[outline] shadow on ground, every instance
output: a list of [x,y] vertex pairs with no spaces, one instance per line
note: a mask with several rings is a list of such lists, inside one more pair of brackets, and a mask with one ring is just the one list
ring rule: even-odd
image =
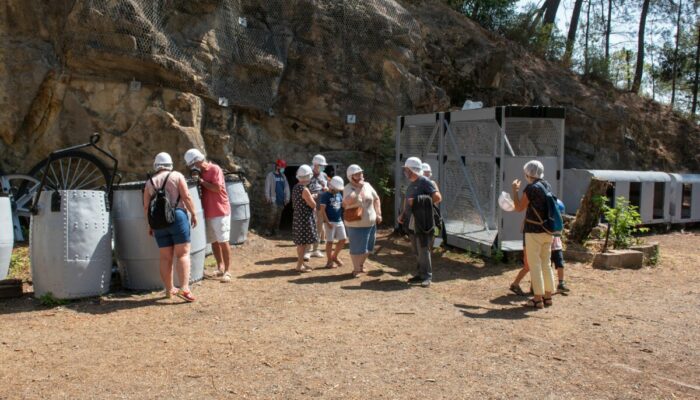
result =
[[530,316],[526,313],[533,310],[520,305],[512,307],[495,309],[478,306],[474,306],[463,304],[454,304],[455,307],[459,309],[465,317],[477,319],[492,319],[515,320],[527,318]]

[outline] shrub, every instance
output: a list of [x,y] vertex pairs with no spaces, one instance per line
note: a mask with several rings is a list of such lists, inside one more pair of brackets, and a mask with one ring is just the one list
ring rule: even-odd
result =
[[610,237],[613,247],[619,249],[627,248],[633,243],[633,234],[647,232],[649,228],[640,227],[641,221],[640,215],[638,211],[638,207],[630,204],[628,200],[621,196],[616,199],[614,207],[607,206],[607,198],[603,207],[603,212],[605,217],[608,222],[610,231]]

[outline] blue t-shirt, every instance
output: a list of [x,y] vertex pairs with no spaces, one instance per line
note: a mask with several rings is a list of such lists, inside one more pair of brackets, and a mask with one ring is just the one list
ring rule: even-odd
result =
[[342,221],[342,200],[343,198],[342,193],[339,192],[334,194],[329,191],[320,194],[319,205],[326,205],[326,215],[329,221],[337,223]]
[[284,206],[285,200],[285,175],[281,174],[274,173],[273,175],[275,180],[275,201],[276,205],[280,206]]
[[421,176],[416,180],[409,184],[406,190],[406,199],[405,208],[403,211],[404,222],[408,227],[408,223],[411,217],[411,205],[410,207],[407,200],[415,200],[416,197],[420,195],[431,195],[438,191],[433,183],[433,182],[426,177]]

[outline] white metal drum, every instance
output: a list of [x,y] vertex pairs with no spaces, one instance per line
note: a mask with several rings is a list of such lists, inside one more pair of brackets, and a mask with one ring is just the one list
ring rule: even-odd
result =
[[[142,191],[144,187],[144,181],[119,185],[114,187],[114,196],[113,219],[115,238],[115,251],[123,287],[134,290],[157,290],[163,287],[159,271],[159,252],[155,239],[148,235],[148,224],[144,213]],[[198,281],[203,279],[206,240],[203,210],[196,185],[190,183],[189,191],[194,203],[199,224],[191,230],[191,263],[190,282]],[[176,286],[180,285],[174,269],[174,278]]]
[[230,244],[243,244],[247,238],[250,219],[250,202],[243,183],[230,177],[226,177],[226,188],[229,198],[231,209]]
[[111,228],[105,192],[92,190],[62,190],[55,192],[43,192],[38,204],[38,214],[31,216],[30,233],[30,253],[32,276],[35,298],[50,293],[55,297],[61,299],[69,299],[101,295],[107,292],[110,286],[112,261]]
[[11,208],[11,204],[8,197],[0,197],[0,280],[7,278],[12,252],[14,240],[13,224]]

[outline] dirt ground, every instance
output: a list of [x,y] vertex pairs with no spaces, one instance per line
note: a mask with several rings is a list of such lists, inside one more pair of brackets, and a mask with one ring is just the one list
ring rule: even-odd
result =
[[[192,304],[163,299],[160,293],[136,294],[123,292],[53,307],[44,306],[27,294],[22,299],[0,300],[0,399],[87,398],[354,398],[456,399],[461,398],[634,399],[700,398],[700,234],[696,232],[653,236],[661,245],[660,265],[636,270],[597,270],[586,264],[566,264],[571,294],[555,296],[552,308],[534,312],[521,306],[525,299],[508,293],[507,288],[517,271],[517,265],[491,264],[454,250],[434,257],[435,283],[428,289],[407,286],[405,281],[415,264],[407,243],[382,231],[376,256],[371,257],[369,275],[356,279],[351,278],[347,249],[343,255],[347,265],[342,269],[320,269],[300,276],[292,270],[295,252],[289,240],[272,240],[251,234],[248,243],[234,250],[234,280],[228,285],[209,278],[193,287],[198,300]],[[312,264],[320,268],[325,262],[312,258]]]

